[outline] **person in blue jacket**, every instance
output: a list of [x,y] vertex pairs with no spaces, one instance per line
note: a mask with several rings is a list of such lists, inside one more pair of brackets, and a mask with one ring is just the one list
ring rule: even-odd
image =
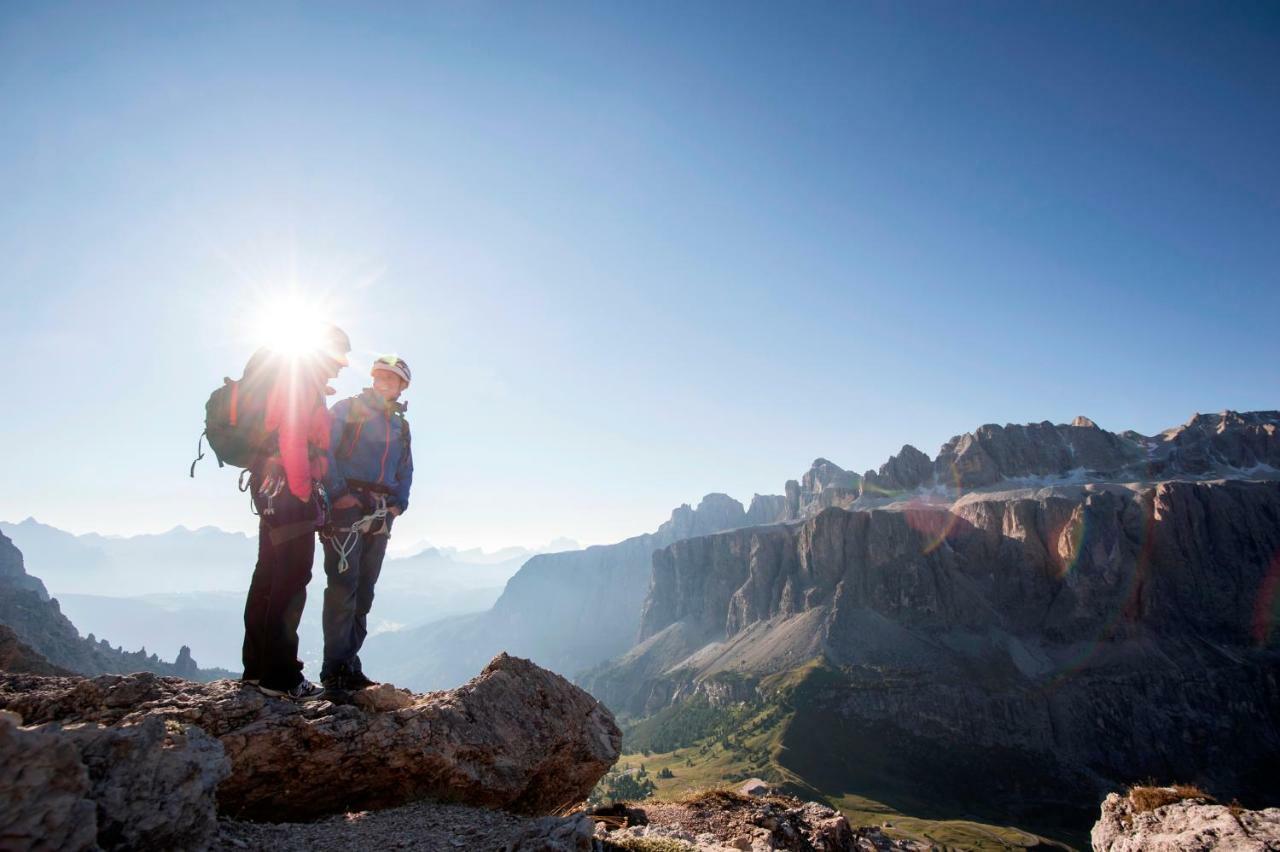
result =
[[324,536],[324,564],[327,581],[323,605],[324,658],[321,673],[322,684],[329,690],[357,690],[377,683],[364,675],[358,654],[367,634],[367,621],[393,521],[407,509],[413,474],[410,430],[399,397],[412,381],[408,363],[394,355],[376,359],[371,369],[373,384],[359,395],[337,402],[330,411],[332,461],[325,484],[333,507],[333,526]]

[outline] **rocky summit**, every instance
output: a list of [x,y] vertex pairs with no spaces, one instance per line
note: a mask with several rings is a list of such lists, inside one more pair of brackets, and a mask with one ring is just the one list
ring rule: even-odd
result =
[[268,698],[255,689],[228,680],[204,684],[146,673],[92,678],[0,674],[0,801],[5,802],[0,821],[6,849],[62,848],[204,848],[216,834],[216,815],[271,821],[304,820],[353,810],[386,808],[426,798],[542,815],[581,801],[618,756],[621,735],[608,710],[571,683],[524,660],[500,655],[476,678],[456,690],[417,696],[385,685],[356,693],[351,705],[321,701],[303,704]]

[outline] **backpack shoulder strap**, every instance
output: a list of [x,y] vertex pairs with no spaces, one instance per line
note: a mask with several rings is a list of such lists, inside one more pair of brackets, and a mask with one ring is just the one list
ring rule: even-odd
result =
[[398,412],[394,415],[398,418],[401,427],[400,434],[400,438],[403,449],[406,453],[410,451],[411,443],[411,435],[409,423],[403,412]]
[[351,397],[349,406],[345,417],[342,436],[337,447],[334,451],[335,458],[349,460],[353,455],[365,422],[369,419],[370,413],[358,397]]

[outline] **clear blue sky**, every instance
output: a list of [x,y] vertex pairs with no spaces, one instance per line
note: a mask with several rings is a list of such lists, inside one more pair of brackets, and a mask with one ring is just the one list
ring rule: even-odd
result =
[[[677,504],[711,491],[776,493],[820,454],[856,471],[876,466],[907,441],[934,455],[942,440],[983,423],[1091,416],[1106,428],[1156,431],[1202,411],[1280,407],[1280,7],[1273,3],[672,3],[462,4],[4,4],[0,11],[0,284],[4,338],[1,517],[118,534],[206,524],[250,530],[246,501],[207,459],[195,482],[186,478],[208,392],[249,355],[248,314],[259,293],[294,283],[335,303],[361,360],[386,349],[405,355],[418,378],[408,395],[420,478],[400,535],[456,545],[535,544],[561,534],[596,543],[652,529]],[[343,393],[364,385],[363,368],[340,379]]]

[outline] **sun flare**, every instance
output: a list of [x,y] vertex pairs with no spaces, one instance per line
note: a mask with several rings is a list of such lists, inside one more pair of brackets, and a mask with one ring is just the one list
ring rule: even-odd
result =
[[298,294],[275,295],[262,300],[253,308],[248,324],[250,340],[255,347],[266,347],[281,353],[294,356],[303,355],[320,349],[324,344],[329,323],[327,314],[319,304]]

